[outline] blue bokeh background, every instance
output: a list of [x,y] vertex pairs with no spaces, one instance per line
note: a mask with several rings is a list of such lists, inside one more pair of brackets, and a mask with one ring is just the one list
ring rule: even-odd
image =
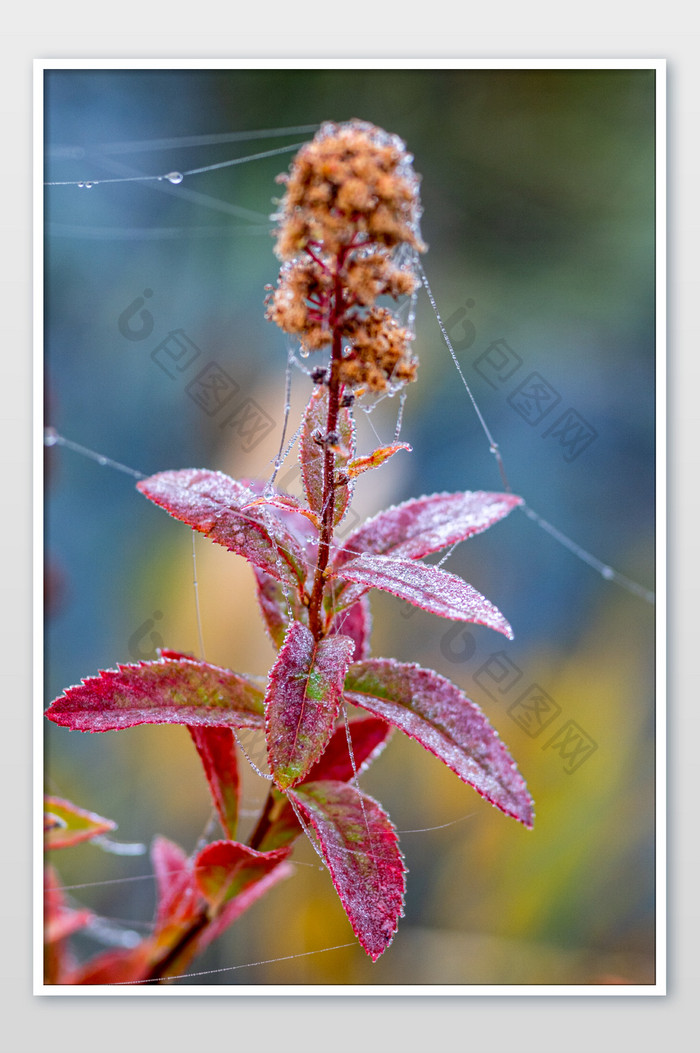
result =
[[[653,70],[366,69],[48,70],[45,75],[46,182],[97,180],[96,187],[48,186],[45,199],[45,325],[47,422],[63,435],[141,472],[203,465],[241,476],[267,477],[279,442],[284,406],[285,339],[264,317],[264,286],[277,278],[269,216],[291,153],[184,177],[183,182],[100,180],[182,172],[305,140],[312,132],[269,133],[360,116],[404,138],[422,177],[424,267],[468,382],[502,454],[512,488],[557,529],[646,589],[654,589],[655,487],[655,86]],[[284,965],[223,975],[223,983],[651,983],[654,943],[654,606],[601,576],[519,512],[490,531],[457,549],[445,567],[464,576],[503,610],[516,631],[511,645],[482,629],[455,638],[451,626],[382,595],[374,598],[375,652],[421,662],[455,679],[487,711],[527,777],[537,804],[537,826],[529,835],[479,800],[415,744],[396,740],[365,780],[403,831],[439,825],[470,814],[468,822],[402,839],[410,871],[406,914],[391,952],[372,968],[357,947]],[[49,583],[46,631],[46,701],[85,675],[153,652],[156,643],[197,652],[190,534],[141,498],[130,478],[57,446],[47,451],[46,550]],[[49,727],[46,739],[47,787],[118,821],[120,838],[147,841],[158,831],[192,848],[208,817],[207,794],[184,729],[146,728],[92,737]],[[418,383],[408,392],[401,436],[414,447],[358,485],[357,511],[369,515],[391,502],[438,490],[503,488],[496,464],[423,292],[417,314]],[[340,943],[353,938],[326,875],[309,872],[275,891],[209,953],[211,968]],[[264,674],[274,655],[253,615],[253,590],[242,561],[201,541],[196,548],[207,658],[233,668]],[[186,385],[211,361],[238,385],[230,407],[250,398],[273,427],[257,445],[192,400]],[[146,861],[110,857],[87,845],[56,861],[67,883],[145,872]],[[548,730],[532,738],[508,711],[521,692],[536,683],[560,709]],[[89,905],[123,919],[149,918],[153,889],[93,889]],[[513,390],[535,372],[560,401],[537,423],[514,407]],[[598,747],[573,774],[547,739],[572,720]],[[173,330],[182,330],[202,353],[181,375],[167,376],[153,354]],[[389,399],[359,423],[363,449],[392,437],[398,405]],[[594,438],[577,455],[546,430],[567,409],[587,423]],[[154,326],[142,341],[125,338],[119,320],[143,292]],[[505,649],[519,684],[506,694],[487,679],[490,657]],[[507,381],[488,371],[493,341],[504,341],[522,363]],[[290,433],[308,394],[308,382],[295,373]],[[300,872],[316,858],[301,847]]]

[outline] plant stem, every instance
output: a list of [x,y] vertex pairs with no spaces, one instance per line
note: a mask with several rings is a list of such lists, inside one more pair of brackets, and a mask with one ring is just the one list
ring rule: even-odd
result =
[[341,320],[345,311],[343,284],[340,276],[346,250],[340,250],[336,262],[332,308],[330,316],[330,324],[333,336],[328,389],[328,407],[323,470],[322,519],[314,581],[309,603],[309,627],[317,642],[326,633],[322,611],[323,595],[333,535],[335,510],[335,454],[327,438],[337,431],[341,392],[339,368],[342,357],[342,335]]
[[275,800],[272,788],[268,792],[264,807],[259,817],[256,825],[248,840],[247,844],[254,849],[258,849],[271,825],[272,819],[272,812],[275,806]]
[[149,980],[158,980],[167,979],[166,972],[188,948],[204,928],[212,921],[205,910],[194,919],[189,928],[185,930],[168,952],[154,965],[144,979]]

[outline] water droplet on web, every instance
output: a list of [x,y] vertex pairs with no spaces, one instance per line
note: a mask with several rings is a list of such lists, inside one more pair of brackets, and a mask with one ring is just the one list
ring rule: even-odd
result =
[[102,466],[105,466],[107,463],[107,458],[103,456],[99,456],[97,460],[97,463]]
[[310,353],[308,349],[303,347],[299,348],[299,353],[302,358],[308,358]]
[[55,428],[51,427],[47,427],[44,431],[44,445],[48,447],[55,445],[58,441],[59,436]]
[[166,174],[164,178],[168,180],[172,184],[178,184],[182,182],[184,177],[179,171],[174,171]]
[[79,188],[84,188],[85,184],[81,181],[77,184]]
[[603,577],[609,580],[614,576],[614,572],[612,568],[608,566],[604,566],[601,572]]
[[94,184],[93,183],[88,181],[83,184],[85,189],[89,189],[93,187]]

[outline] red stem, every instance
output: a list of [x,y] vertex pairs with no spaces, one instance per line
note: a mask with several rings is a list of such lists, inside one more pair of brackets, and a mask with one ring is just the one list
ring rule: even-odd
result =
[[[322,611],[323,595],[333,535],[335,506],[335,453],[327,441],[324,452],[322,506],[322,519],[314,581],[309,603],[309,627],[317,642],[326,634]],[[330,326],[333,334],[328,391],[328,408],[326,438],[337,431],[341,393],[340,366],[342,359],[342,334],[341,321],[346,309],[341,273],[347,249],[339,251],[336,261],[332,306],[330,317]]]

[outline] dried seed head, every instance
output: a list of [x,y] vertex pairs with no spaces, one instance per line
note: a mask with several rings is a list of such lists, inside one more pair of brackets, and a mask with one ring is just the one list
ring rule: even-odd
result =
[[384,391],[389,383],[414,380],[417,363],[408,350],[412,334],[400,325],[390,310],[375,307],[380,295],[398,299],[416,289],[415,256],[426,249],[419,235],[420,204],[417,178],[403,141],[368,123],[354,120],[345,124],[325,123],[315,138],[298,152],[287,175],[278,178],[286,187],[278,219],[276,254],[284,261],[276,290],[267,298],[267,317],[287,332],[297,335],[306,351],[320,350],[332,344],[334,332],[342,337],[341,379],[347,387],[363,386],[372,391]]
[[403,242],[420,251],[423,247],[417,230],[421,213],[418,191],[419,180],[412,169],[412,159],[401,140],[366,122],[354,120],[343,124],[325,123],[312,141],[300,149],[291,165],[289,175],[281,177],[286,186],[280,215],[276,250],[281,259],[292,259],[310,245],[323,245],[325,252],[334,256],[341,248],[358,243],[358,236],[367,242],[393,247]]

